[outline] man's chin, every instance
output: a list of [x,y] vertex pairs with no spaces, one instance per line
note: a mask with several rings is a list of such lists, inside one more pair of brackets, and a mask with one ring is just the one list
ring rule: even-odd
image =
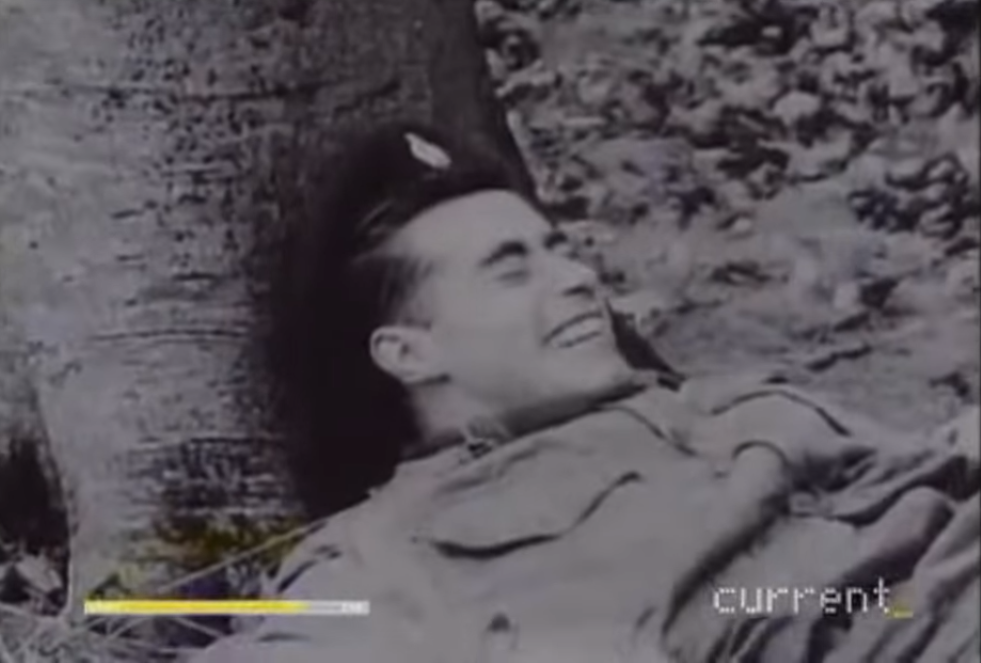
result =
[[625,361],[617,357],[601,360],[570,362],[564,367],[562,384],[557,386],[557,391],[565,393],[585,393],[601,391],[617,387],[631,380],[634,376],[634,372]]

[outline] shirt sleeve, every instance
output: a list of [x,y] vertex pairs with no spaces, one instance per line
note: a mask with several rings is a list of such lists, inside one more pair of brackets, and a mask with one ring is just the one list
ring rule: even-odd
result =
[[869,453],[883,445],[874,438],[881,434],[842,410],[811,394],[781,385],[758,384],[728,393],[727,398],[717,400],[698,423],[694,439],[699,451],[719,461],[724,468],[744,450],[755,447],[768,449],[781,458],[788,471],[799,480],[810,474],[812,457],[835,459],[835,449],[840,450],[842,463],[854,449],[867,449]]

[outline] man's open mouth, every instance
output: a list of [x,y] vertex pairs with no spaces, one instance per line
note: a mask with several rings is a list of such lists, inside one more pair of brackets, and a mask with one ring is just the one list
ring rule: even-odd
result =
[[591,311],[573,317],[554,328],[546,337],[546,342],[551,345],[562,348],[574,346],[606,334],[607,324],[605,316],[600,311]]

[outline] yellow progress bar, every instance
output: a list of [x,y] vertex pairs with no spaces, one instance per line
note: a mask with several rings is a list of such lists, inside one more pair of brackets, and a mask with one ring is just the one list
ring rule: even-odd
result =
[[370,615],[370,603],[366,601],[309,601],[287,600],[87,600],[84,605],[85,615],[155,616],[182,615],[218,615],[222,616],[247,615]]
[[891,618],[896,619],[907,619],[912,618],[914,614],[912,610],[907,609],[893,608],[887,613]]

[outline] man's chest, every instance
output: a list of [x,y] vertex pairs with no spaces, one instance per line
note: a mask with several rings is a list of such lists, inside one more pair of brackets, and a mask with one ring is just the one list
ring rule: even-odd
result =
[[[720,537],[708,530],[719,521],[706,517],[731,498],[731,488],[712,462],[668,443],[611,415],[559,437],[542,436],[494,453],[481,461],[443,474],[424,489],[391,499],[400,515],[390,520],[374,547],[396,562],[375,568],[399,568],[416,584],[406,592],[427,596],[434,611],[474,634],[505,631],[532,650],[629,651],[650,632],[649,617],[664,608],[681,571],[712,550],[691,550],[692,541],[710,542]],[[850,547],[837,539],[850,536],[848,529],[831,523],[799,521],[789,526],[795,531],[766,537],[765,545],[749,547],[721,566],[717,579],[704,578],[703,588],[741,578],[765,587],[768,579],[780,585],[825,576],[822,566],[836,567],[844,562],[833,554],[817,564],[807,548],[825,547],[848,556]],[[686,611],[706,626],[705,641],[724,636],[733,619],[713,612],[712,594],[703,592]],[[789,550],[789,542],[805,550]]]
[[402,501],[402,515],[390,523],[386,538],[397,543],[375,543],[391,559],[412,560],[404,567],[444,611],[468,616],[476,629],[490,629],[496,619],[521,632],[523,642],[579,643],[576,647],[625,646],[643,613],[658,601],[668,579],[657,574],[662,561],[682,554],[679,532],[699,525],[699,515],[719,498],[719,481],[708,462],[636,435],[631,439],[610,439],[589,445],[543,438],[514,448],[487,463],[444,475],[433,489]]

